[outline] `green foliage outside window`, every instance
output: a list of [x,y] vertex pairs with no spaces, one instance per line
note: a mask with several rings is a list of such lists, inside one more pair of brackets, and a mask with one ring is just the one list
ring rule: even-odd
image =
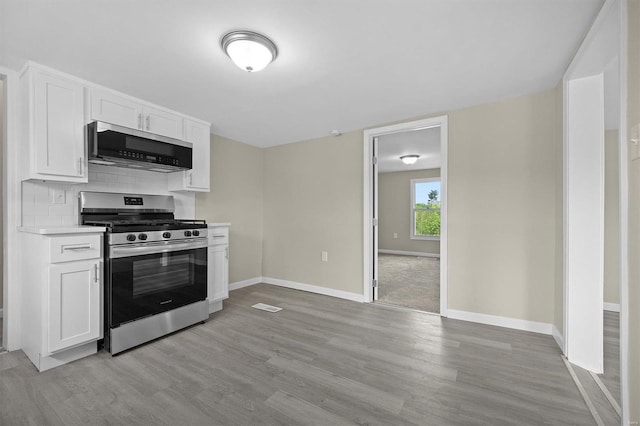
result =
[[441,221],[440,207],[440,203],[430,203],[429,205],[422,203],[417,203],[415,207],[415,235],[420,236],[440,236],[440,219]]

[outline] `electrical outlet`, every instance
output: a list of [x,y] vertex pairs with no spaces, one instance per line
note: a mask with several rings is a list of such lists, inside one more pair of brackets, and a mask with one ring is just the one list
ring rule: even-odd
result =
[[64,189],[56,188],[50,188],[49,192],[50,202],[52,204],[65,204],[66,202],[66,193]]
[[393,233],[393,238],[396,239],[398,238],[398,234],[397,233]]
[[321,258],[322,262],[328,262],[328,252],[326,251],[322,251],[321,254]]

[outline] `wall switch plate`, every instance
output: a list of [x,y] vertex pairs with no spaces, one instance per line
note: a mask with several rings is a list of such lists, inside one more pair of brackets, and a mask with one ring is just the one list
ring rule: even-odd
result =
[[49,191],[50,203],[53,204],[65,204],[66,202],[66,192],[64,189],[56,188],[50,188]]
[[322,251],[321,254],[321,258],[322,262],[328,262],[328,252],[326,251]]
[[393,238],[396,239],[398,238],[398,234],[397,233],[393,233]]

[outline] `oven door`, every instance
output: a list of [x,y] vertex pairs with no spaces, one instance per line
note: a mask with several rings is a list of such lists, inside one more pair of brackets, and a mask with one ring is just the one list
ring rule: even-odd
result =
[[198,240],[168,241],[153,243],[144,243],[110,247],[107,259],[107,277],[106,298],[107,302],[106,319],[107,327],[113,328],[131,321],[170,310],[206,299],[207,295],[207,239]]

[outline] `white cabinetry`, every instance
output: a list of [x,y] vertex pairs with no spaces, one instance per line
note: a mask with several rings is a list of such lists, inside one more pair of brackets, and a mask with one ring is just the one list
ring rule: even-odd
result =
[[192,169],[186,171],[176,172],[169,175],[168,180],[168,187],[170,191],[183,191],[208,192],[210,188],[210,125],[207,123],[184,118],[184,140],[193,143]]
[[47,311],[48,309],[48,352],[52,353],[100,338],[100,315],[101,311],[100,282],[101,260],[96,259],[84,261],[49,265]]
[[228,292],[229,280],[228,276],[229,260],[229,226],[225,224],[223,225],[209,225],[208,232],[209,247],[208,248],[208,298],[210,306],[209,312],[212,313],[222,309],[222,300],[228,298]]
[[178,139],[183,139],[183,117],[179,114],[147,104],[141,101],[107,90],[93,88],[90,92],[90,114],[91,120],[96,120],[131,128],[142,130],[161,135]]
[[36,367],[42,371],[97,352],[97,342],[102,336],[102,298],[103,290],[102,233],[93,233],[48,235],[21,233],[21,241],[24,253],[30,253],[23,266],[23,297],[22,346],[24,351]]
[[23,153],[24,163],[22,180],[35,179],[83,183],[88,182],[87,161],[85,151],[84,128],[84,83],[73,77],[30,62],[21,75],[21,88],[23,95],[21,99],[22,121]]

